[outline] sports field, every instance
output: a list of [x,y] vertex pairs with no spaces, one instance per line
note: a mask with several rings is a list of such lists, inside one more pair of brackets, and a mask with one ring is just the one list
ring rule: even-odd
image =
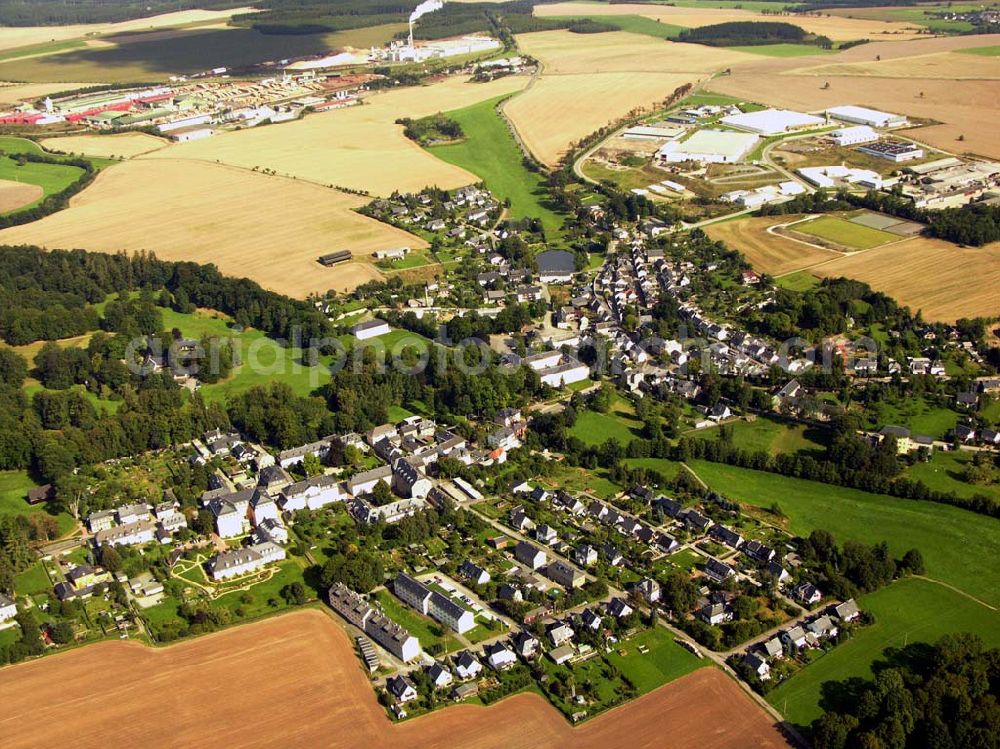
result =
[[[715,668],[703,668],[575,729],[536,693],[516,695],[488,708],[472,705],[452,706],[432,715],[393,726],[381,707],[344,630],[325,611],[305,610],[234,628],[154,651],[137,643],[105,642],[4,669],[0,697],[5,707],[0,722],[6,748],[72,745],[140,745],[153,748],[184,745],[267,746],[291,742],[301,746],[395,748],[460,746],[464,749],[561,749],[566,746],[599,749],[617,745],[624,734],[635,749],[662,747],[665,735],[674,749],[775,749],[788,746],[768,716],[730,679]],[[165,729],[159,720],[135,720],[135,716],[161,713],[165,708],[184,716]]]
[[787,229],[796,233],[816,237],[852,250],[863,250],[870,249],[901,240],[898,235],[861,225],[837,216],[823,216],[794,224]]
[[1000,242],[977,248],[962,248],[950,243],[930,238],[917,237],[872,251],[846,256],[812,268],[811,273],[829,277],[844,276],[864,281],[914,310],[921,309],[925,320],[952,322],[960,317],[995,316],[998,310],[997,290],[1000,286]]
[[529,88],[506,104],[505,111],[530,151],[543,163],[554,164],[573,143],[637,109],[661,103],[679,86],[703,79],[710,73],[741,61],[759,58],[743,53],[659,40],[652,37],[620,32],[593,34],[576,34],[565,31],[548,31],[518,35],[521,50],[543,62],[543,73]]
[[899,648],[908,643],[923,642],[932,643],[947,633],[970,632],[980,635],[988,647],[1000,647],[1000,614],[943,586],[922,579],[905,579],[859,599],[859,607],[874,614],[876,623],[859,629],[851,639],[823,655],[768,694],[768,701],[792,722],[799,725],[807,725],[822,714],[820,706],[824,682],[855,678],[872,679],[871,663],[884,659],[886,648]]
[[301,120],[272,127],[255,128],[220,134],[210,138],[172,146],[140,158],[219,162],[247,168],[274,169],[277,173],[320,184],[346,187],[387,196],[394,191],[415,192],[429,185],[450,189],[477,182],[478,176],[437,158],[403,135],[403,127],[394,123],[400,117],[418,118],[463,107],[518,90],[528,82],[525,77],[509,76],[486,84],[468,83],[464,78],[454,77],[433,85],[409,87],[369,96],[361,106],[310,115]]
[[[773,21],[775,16],[733,8],[675,7],[664,4],[594,4],[579,2],[563,2],[535,6],[534,14],[541,17],[560,16],[578,16],[639,15],[682,27],[689,28],[734,21]],[[907,22],[841,18],[824,14],[815,16],[800,15],[787,20],[811,33],[826,36],[835,41],[845,41],[866,38],[874,40],[889,37],[896,40],[915,37],[917,30],[914,24]]]
[[49,150],[102,158],[129,158],[168,146],[170,141],[142,132],[129,132],[111,135],[77,135],[54,138],[47,138],[41,141],[41,145]]
[[714,490],[748,505],[767,508],[776,502],[788,518],[790,532],[806,535],[815,529],[827,529],[841,541],[851,538],[871,544],[886,540],[893,554],[900,556],[911,548],[919,548],[925,558],[928,576],[952,585],[995,606],[1000,605],[1000,571],[979,562],[991,557],[1000,542],[1000,520],[941,504],[893,497],[704,461],[693,461],[688,465]]
[[523,155],[508,126],[495,108],[506,98],[502,96],[450,112],[446,115],[460,124],[466,137],[458,143],[436,146],[429,149],[436,157],[479,176],[498,199],[510,201],[509,217],[514,219],[527,218],[540,218],[547,232],[557,232],[564,219],[545,204],[546,187],[542,176],[527,169],[523,163]]
[[766,232],[768,228],[796,220],[796,216],[744,218],[732,221],[726,221],[707,226],[704,231],[715,241],[722,241],[729,247],[742,253],[757,271],[774,275],[787,273],[837,257],[835,251],[820,249],[781,235]]
[[163,259],[215,263],[223,273],[252,279],[273,290],[300,297],[312,292],[350,288],[380,276],[370,264],[355,263],[325,269],[315,261],[319,255],[338,249],[351,249],[357,258],[380,248],[404,246],[421,248],[427,244],[412,235],[353,212],[367,201],[363,198],[300,181],[262,175],[246,170],[193,161],[132,159],[103,172],[94,183],[71,201],[71,207],[38,221],[0,231],[0,242],[37,244],[49,248],[85,248],[106,252],[150,250]]

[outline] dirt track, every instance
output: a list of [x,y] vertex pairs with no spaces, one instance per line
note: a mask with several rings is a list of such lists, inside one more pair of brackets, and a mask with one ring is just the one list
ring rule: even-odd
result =
[[324,612],[308,610],[236,628],[157,651],[135,643],[109,642],[0,670],[0,734],[5,748],[51,746],[98,747],[259,746],[387,747],[501,749],[656,747],[711,749],[774,749],[788,746],[769,719],[732,681],[715,669],[705,668],[574,730],[539,695],[518,695],[490,708],[458,706],[395,726],[389,722],[360,669],[346,634]]

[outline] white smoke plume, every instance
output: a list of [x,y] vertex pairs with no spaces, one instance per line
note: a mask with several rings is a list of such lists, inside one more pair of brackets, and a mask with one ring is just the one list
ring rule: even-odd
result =
[[411,24],[425,14],[442,9],[445,0],[423,0],[414,10],[409,17],[409,21]]

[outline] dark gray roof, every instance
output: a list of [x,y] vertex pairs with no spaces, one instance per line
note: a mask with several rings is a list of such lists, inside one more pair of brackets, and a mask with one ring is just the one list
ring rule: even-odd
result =
[[576,267],[574,254],[564,250],[548,250],[537,255],[536,258],[537,265],[540,272],[554,271],[573,272]]

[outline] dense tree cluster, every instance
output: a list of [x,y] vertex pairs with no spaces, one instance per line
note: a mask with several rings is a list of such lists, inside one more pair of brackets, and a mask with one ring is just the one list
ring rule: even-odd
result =
[[793,24],[784,22],[726,22],[683,30],[678,37],[680,41],[723,47],[758,45],[781,43],[804,43],[809,37],[805,30]]
[[882,293],[874,291],[865,283],[845,278],[827,278],[814,288],[799,293],[779,288],[774,293],[773,301],[758,314],[750,317],[747,325],[757,332],[782,340],[797,336],[810,340],[817,340],[848,331],[852,319],[855,324],[868,325],[903,318],[902,322],[910,322],[909,316],[902,312],[894,299]]
[[862,593],[872,592],[892,582],[897,576],[907,574],[924,574],[922,554],[916,549],[909,550],[899,562],[893,559],[885,542],[869,546],[858,541],[848,540],[839,548],[833,535],[824,530],[814,530],[808,538],[798,540],[798,548],[804,568],[824,592],[842,600],[855,597]]
[[396,124],[404,125],[404,136],[424,146],[431,145],[435,143],[458,140],[464,137],[464,132],[460,124],[453,119],[440,113],[415,120],[407,117],[397,119]]
[[968,634],[947,635],[932,646],[920,643],[888,651],[886,661],[876,664],[874,679],[865,681],[857,678],[844,682],[824,683],[825,714],[812,724],[813,745],[818,749],[953,749],[963,748],[994,749],[1000,746],[1000,650],[986,650],[979,637]]

